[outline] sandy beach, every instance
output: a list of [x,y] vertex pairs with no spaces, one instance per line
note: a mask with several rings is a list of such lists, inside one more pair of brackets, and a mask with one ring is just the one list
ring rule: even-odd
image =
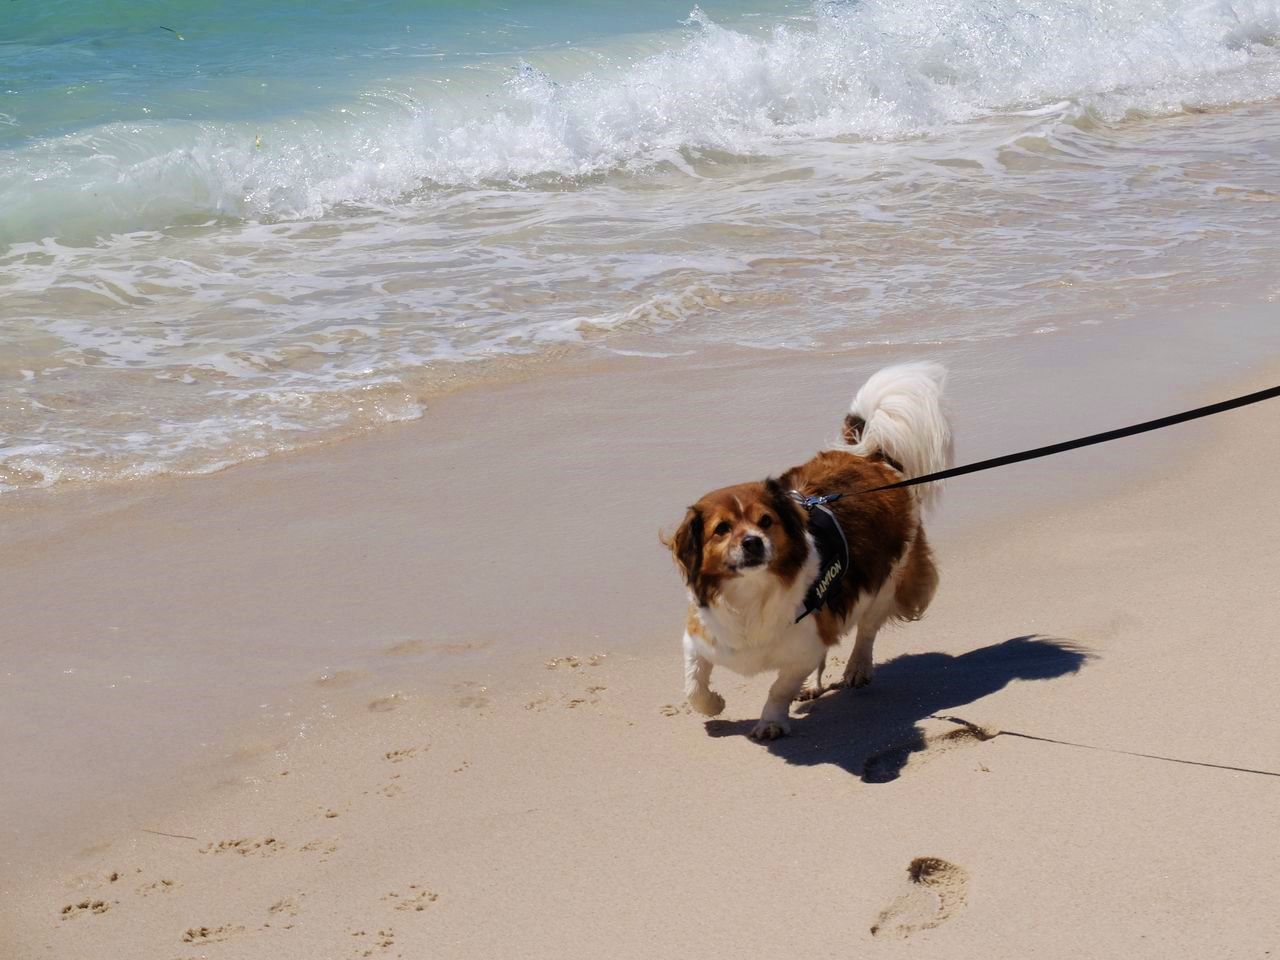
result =
[[[1024,465],[989,483],[953,484],[933,525],[944,585],[926,619],[883,636],[875,684],[800,708],[794,737],[763,746],[746,738],[764,683],[719,675],[728,710],[709,723],[681,703],[677,643],[684,599],[656,536],[702,488],[800,459],[829,436],[849,392],[878,359],[725,357],[694,379],[680,365],[615,364],[443,398],[425,422],[195,480],[156,481],[11,503],[4,520],[7,642],[25,644],[24,678],[6,677],[6,836],[0,952],[5,958],[186,958],[834,956],[1265,957],[1278,948],[1280,742],[1272,734],[1280,520],[1267,495],[1280,441],[1277,413],[1264,405],[1053,465]],[[1059,438],[1118,424],[1107,390],[1088,400],[1066,379],[1046,380],[1039,407],[1006,418],[992,401],[1039,362],[1026,352],[1017,371],[957,353],[952,401],[964,460],[1002,451],[1047,428]],[[1209,383],[1132,393],[1129,411],[1147,416],[1271,384],[1275,370],[1242,368]],[[1042,351],[1062,362],[1074,347],[1064,340]]]

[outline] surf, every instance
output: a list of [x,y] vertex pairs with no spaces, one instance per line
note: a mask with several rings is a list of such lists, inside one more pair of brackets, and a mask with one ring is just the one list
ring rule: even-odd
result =
[[464,50],[442,67],[421,70],[414,56],[395,62],[395,76],[375,84],[356,71],[334,86],[351,88],[327,103],[296,96],[263,103],[257,93],[236,104],[233,90],[197,120],[140,114],[14,144],[0,152],[0,243],[54,237],[79,240],[184,222],[317,219],[345,207],[430,201],[440,191],[520,186],[555,178],[577,184],[609,172],[640,173],[710,152],[749,157],[773,154],[784,143],[817,138],[903,139],[932,134],[985,116],[1022,112],[1065,100],[1106,119],[1161,115],[1264,99],[1280,94],[1280,2],[1197,3],[1154,0],[1125,4],[969,0],[939,8],[928,0],[864,0],[858,3],[821,2],[797,16],[775,12],[734,28],[695,7],[683,23],[636,40],[597,36],[573,56],[511,47],[486,60]]

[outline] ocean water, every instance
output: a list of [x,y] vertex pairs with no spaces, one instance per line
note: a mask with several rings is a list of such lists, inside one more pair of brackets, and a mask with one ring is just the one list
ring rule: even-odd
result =
[[1069,323],[1117,324],[1157,303],[1280,297],[1280,0],[953,0],[862,0],[858,2],[525,2],[113,2],[8,0],[0,14],[0,490],[202,471],[428,414],[435,392],[493,371],[590,351],[685,357],[727,342],[767,350],[819,350],[1025,337]]

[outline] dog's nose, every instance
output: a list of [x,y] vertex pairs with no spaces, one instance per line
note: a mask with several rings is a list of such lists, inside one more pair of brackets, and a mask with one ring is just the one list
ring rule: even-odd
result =
[[748,558],[758,559],[763,557],[764,553],[764,543],[761,537],[754,535],[750,535],[743,538],[741,544],[744,556]]

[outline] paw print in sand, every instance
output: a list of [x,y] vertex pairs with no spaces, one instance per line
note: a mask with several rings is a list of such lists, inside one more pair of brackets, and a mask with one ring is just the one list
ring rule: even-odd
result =
[[440,895],[416,884],[411,884],[405,893],[392,892],[381,898],[385,901],[393,903],[397,911],[424,912],[429,905],[438,901]]
[[112,905],[103,900],[97,899],[86,899],[76,903],[68,904],[61,909],[61,915],[64,920],[87,914],[100,915],[108,911]]

